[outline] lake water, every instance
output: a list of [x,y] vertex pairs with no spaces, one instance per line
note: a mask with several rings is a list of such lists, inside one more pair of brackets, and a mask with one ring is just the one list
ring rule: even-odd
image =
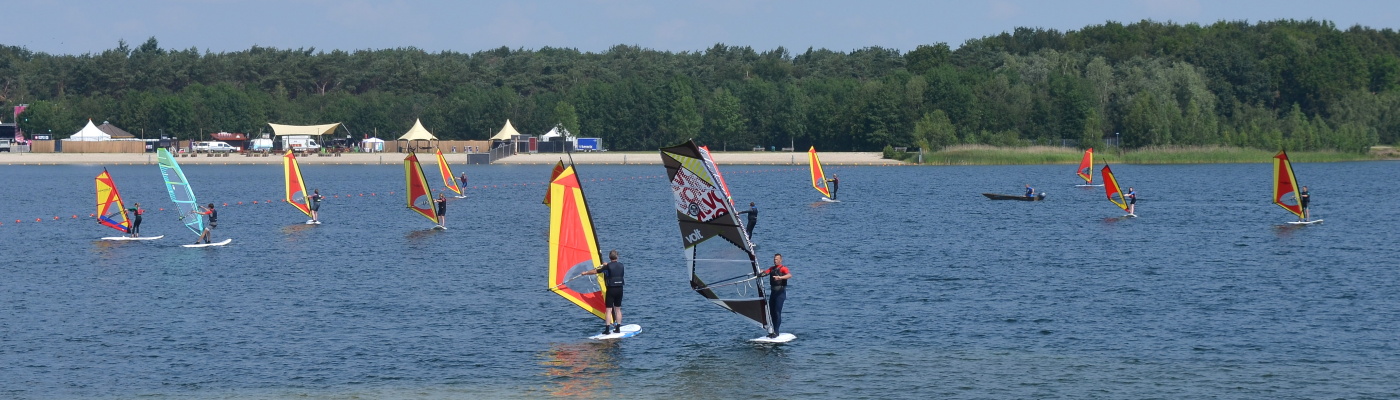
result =
[[[481,187],[449,205],[448,231],[426,231],[433,223],[403,208],[401,166],[303,166],[306,181],[327,195],[320,226],[299,225],[307,218],[285,204],[262,204],[281,197],[281,172],[278,166],[186,166],[200,200],[223,204],[214,240],[235,239],[224,249],[181,248],[195,238],[167,211],[147,214],[142,233],[167,236],[155,242],[102,242],[117,232],[82,218],[93,212],[93,179],[101,166],[8,166],[0,176],[0,249],[0,398],[561,398],[1400,398],[1400,200],[1400,163],[1295,164],[1299,179],[1312,188],[1314,216],[1327,222],[1307,227],[1281,226],[1293,216],[1270,202],[1268,164],[1162,166],[1114,165],[1120,183],[1139,189],[1139,218],[1125,220],[1099,189],[1074,188],[1073,166],[829,167],[842,178],[841,204],[824,203],[806,183],[806,167],[722,166],[737,202],[757,201],[762,215],[755,231],[762,261],[781,251],[794,272],[783,327],[799,339],[781,347],[747,343],[764,332],[689,291],[663,166],[580,166],[602,248],[620,250],[629,272],[624,321],[644,325],[641,335],[616,343],[589,342],[602,322],[545,290],[547,210],[541,203],[550,166],[457,166]],[[171,207],[156,166],[109,166],[124,196],[149,208]],[[988,201],[980,192],[1019,193],[1027,182],[1050,194],[1046,202]]]

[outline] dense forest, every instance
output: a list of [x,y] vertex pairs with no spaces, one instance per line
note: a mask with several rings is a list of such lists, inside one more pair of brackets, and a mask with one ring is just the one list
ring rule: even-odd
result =
[[510,119],[522,133],[540,134],[558,123],[583,137],[599,137],[613,150],[648,150],[689,138],[732,150],[766,146],[868,151],[903,146],[935,150],[954,144],[1102,146],[1118,137],[1122,146],[1222,145],[1276,149],[1364,151],[1370,144],[1395,144],[1400,137],[1400,34],[1359,26],[1340,31],[1330,22],[1282,20],[1253,23],[1224,21],[1206,26],[1145,21],[1126,25],[1112,22],[1067,32],[1027,28],[970,40],[955,49],[942,42],[906,51],[877,47],[844,52],[811,49],[795,54],[784,48],[763,51],[719,44],[702,51],[670,52],[620,45],[598,54],[555,48],[430,53],[414,48],[349,51],[255,47],[237,52],[161,49],[155,37],[133,48],[124,42],[99,54],[57,55],[0,45],[0,106],[31,105],[18,119],[23,130],[66,137],[92,118],[153,138],[160,133],[185,138],[221,131],[257,133],[268,130],[266,123],[305,124],[344,122],[347,134],[397,137],[417,119],[442,139],[485,139]]

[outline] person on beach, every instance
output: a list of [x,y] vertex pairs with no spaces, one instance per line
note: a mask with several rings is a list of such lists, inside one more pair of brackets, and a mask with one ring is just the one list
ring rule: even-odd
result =
[[770,295],[769,296],[769,305],[770,313],[773,329],[767,337],[772,338],[776,338],[780,332],[781,318],[782,309],[786,298],[786,289],[788,281],[792,276],[789,268],[782,264],[782,254],[775,254],[774,257],[773,265],[759,274],[759,277],[767,276],[769,280]]
[[1128,215],[1135,215],[1135,205],[1137,196],[1134,188],[1130,187],[1126,196],[1128,201]]
[[437,208],[437,222],[439,227],[445,228],[445,217],[447,206],[447,201],[444,194],[440,193],[439,198],[435,201]]
[[620,333],[622,314],[621,309],[625,284],[623,264],[618,261],[618,250],[610,250],[609,255],[609,262],[601,267],[583,272],[582,275],[590,275],[603,274],[606,288],[605,293],[605,326],[602,334]]
[[319,223],[318,214],[319,207],[320,203],[325,197],[319,194],[319,189],[314,189],[312,195],[307,198],[308,202],[308,207],[310,211],[313,222]]
[[751,202],[749,210],[739,212],[738,214],[741,215],[748,214],[747,224],[745,228],[748,235],[751,239],[753,238],[752,233],[757,221],[758,215],[758,211],[756,207],[754,202]]
[[200,215],[204,215],[208,220],[200,237],[196,240],[195,244],[199,244],[202,240],[203,243],[210,243],[211,234],[213,229],[217,227],[217,212],[213,203],[210,203],[206,206],[202,206],[197,209],[195,213]]
[[1307,186],[1303,186],[1299,194],[1299,204],[1303,213],[1303,221],[1305,222],[1310,221],[1310,211],[1309,207],[1310,197],[1309,190]]
[[468,180],[467,175],[464,171],[459,177],[460,183],[460,188],[464,197],[466,196],[467,184]]
[[1035,193],[1033,187],[1026,183],[1025,188],[1026,190],[1024,196],[1028,198],[1033,198]]
[[133,207],[126,209],[132,217],[131,226],[129,230],[130,237],[139,237],[139,228],[142,222],[142,217],[144,213],[144,209],[142,209],[140,203],[134,203]]
[[839,179],[836,174],[833,174],[831,178],[825,180],[830,183],[829,192],[830,190],[830,197],[832,200],[836,200],[837,194],[839,187]]

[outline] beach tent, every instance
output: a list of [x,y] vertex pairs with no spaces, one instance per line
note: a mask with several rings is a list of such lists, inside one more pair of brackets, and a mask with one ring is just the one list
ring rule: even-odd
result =
[[273,130],[275,136],[298,135],[307,135],[316,136],[333,134],[337,128],[342,124],[340,123],[301,126],[295,125],[285,125],[270,123],[269,124]]
[[385,141],[376,137],[362,140],[362,145],[365,152],[384,152],[384,145]]
[[508,141],[512,140],[513,136],[520,134],[512,125],[508,118],[502,129],[496,134],[489,139],[495,141]]
[[99,141],[110,140],[111,136],[101,130],[89,119],[85,127],[71,136],[66,140],[75,141]]
[[136,136],[116,126],[111,124],[107,120],[101,125],[97,126],[97,128],[108,135],[112,139],[135,139]]
[[396,140],[406,142],[407,145],[412,146],[414,141],[422,141],[433,142],[439,140],[435,136],[423,127],[420,120],[416,119],[414,125],[410,130]]

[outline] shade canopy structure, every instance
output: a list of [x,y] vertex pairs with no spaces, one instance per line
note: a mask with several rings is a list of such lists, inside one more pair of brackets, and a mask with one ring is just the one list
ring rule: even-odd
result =
[[75,141],[99,141],[110,140],[111,136],[101,130],[89,119],[85,127],[71,136],[68,140]]
[[339,123],[316,125],[285,125],[269,123],[273,131],[275,136],[298,135],[311,135],[316,136],[333,134],[337,128],[342,124]]
[[435,136],[423,127],[420,120],[416,119],[413,127],[403,135],[396,140],[439,140]]
[[502,129],[496,134],[489,139],[495,141],[508,141],[512,139],[514,135],[519,135],[519,133],[512,125],[508,118]]
[[107,121],[103,121],[105,122],[96,128],[107,134],[111,139],[134,139],[136,136],[114,125]]

